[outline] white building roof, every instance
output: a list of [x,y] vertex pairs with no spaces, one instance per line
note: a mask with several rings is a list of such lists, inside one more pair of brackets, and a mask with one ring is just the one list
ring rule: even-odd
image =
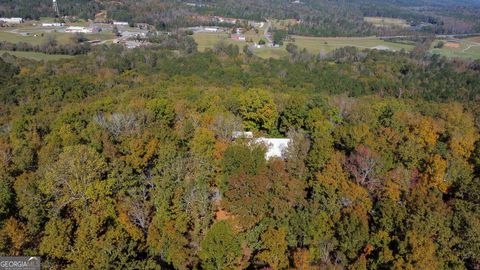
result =
[[389,48],[391,47],[380,45],[376,46],[371,48],[374,49],[382,51],[390,51],[393,49]]
[[66,29],[69,30],[82,30],[86,29],[86,27],[78,26],[70,26]]
[[235,139],[242,137],[243,138],[253,138],[253,132],[238,131],[234,131],[233,133],[232,131],[232,138]]
[[267,151],[265,155],[265,157],[267,160],[273,157],[275,157],[282,158],[284,152],[288,146],[291,140],[289,139],[267,138],[261,138],[263,137],[255,139],[256,144],[257,143],[262,143],[266,145],[267,147]]
[[129,25],[129,23],[128,22],[120,21],[114,21],[113,24],[116,25]]
[[65,32],[76,33],[91,33],[92,31],[93,30],[85,27],[77,26],[70,26],[65,29]]
[[269,160],[271,157],[283,158],[283,155],[289,144],[292,139],[284,138],[263,138],[265,137],[254,138],[253,132],[245,131],[232,131],[232,139],[242,138],[253,139],[249,142],[259,144],[264,144],[267,148],[265,155],[265,159]]
[[3,21],[7,23],[22,23],[23,21],[23,19],[19,17],[12,17],[10,18],[0,18],[0,21]]
[[65,24],[63,23],[54,22],[50,23],[42,23],[42,26],[45,27],[49,27],[62,26]]

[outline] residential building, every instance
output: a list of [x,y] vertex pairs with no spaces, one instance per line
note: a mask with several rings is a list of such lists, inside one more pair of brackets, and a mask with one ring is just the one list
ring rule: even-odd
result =
[[261,138],[254,139],[256,143],[261,143],[266,145],[267,147],[267,151],[264,157],[268,160],[275,157],[278,158],[283,158],[285,150],[287,149],[291,139],[285,138],[265,138],[261,137]]
[[52,22],[54,23],[42,23],[42,26],[45,27],[60,27],[64,26],[64,23]]
[[120,21],[113,21],[113,25],[120,26],[129,26],[129,23],[128,22]]
[[71,26],[67,28],[66,27],[65,32],[70,33],[92,33],[92,30],[85,27],[77,26]]
[[255,138],[252,132],[240,131],[233,131],[232,134],[232,138],[233,140],[241,138],[250,139],[250,143],[259,144],[264,144],[267,148],[265,155],[265,159],[270,160],[268,159],[275,158],[284,158],[284,153],[288,147],[289,143],[290,143],[291,139],[287,138],[267,138],[263,137]]
[[12,17],[10,18],[0,18],[0,21],[2,21],[6,23],[13,24],[20,24],[24,22],[24,20],[22,18],[18,17]]

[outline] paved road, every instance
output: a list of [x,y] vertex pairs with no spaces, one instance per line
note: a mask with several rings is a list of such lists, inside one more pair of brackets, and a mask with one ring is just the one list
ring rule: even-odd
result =
[[[480,33],[471,33],[469,34],[457,34],[439,35],[435,35],[436,38],[457,38],[475,36],[480,36]],[[376,36],[380,39],[386,39],[399,38],[418,37],[430,37],[432,36],[425,35],[421,36],[411,35],[399,35],[397,36]]]
[[267,25],[264,31],[264,37],[267,39],[268,43],[273,43],[273,40],[270,39],[268,32],[272,25],[270,20],[265,20],[267,21]]

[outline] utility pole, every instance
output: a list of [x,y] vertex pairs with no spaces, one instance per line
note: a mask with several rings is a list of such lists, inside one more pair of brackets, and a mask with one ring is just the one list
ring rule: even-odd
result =
[[57,17],[59,18],[60,16],[59,8],[58,7],[57,0],[53,0],[53,5],[54,11]]

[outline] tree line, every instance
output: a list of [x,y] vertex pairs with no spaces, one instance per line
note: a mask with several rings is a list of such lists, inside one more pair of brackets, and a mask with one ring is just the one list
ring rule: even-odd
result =
[[[173,1],[151,1],[147,3],[125,0],[112,2],[104,1],[83,0],[79,1],[66,0],[59,3],[61,16],[74,16],[84,19],[95,19],[95,14],[105,10],[110,20],[126,21],[132,24],[137,23],[147,23],[154,26],[159,30],[171,31],[179,28],[211,23],[197,17],[200,15],[207,16],[213,15],[259,21],[267,19],[294,19],[301,22],[287,26],[290,34],[315,36],[357,36],[410,34],[420,32],[440,34],[473,33],[480,31],[480,22],[477,15],[480,11],[480,6],[472,2],[444,1],[440,3],[429,1],[388,1],[368,0],[335,2],[324,0],[318,1],[306,0],[298,2],[281,0],[251,1],[210,1],[206,3],[202,1],[191,1],[190,6],[183,2]],[[28,19],[38,19],[45,16],[55,17],[51,1],[47,0],[34,1],[30,0],[9,1],[0,2],[0,15],[5,17],[18,16]],[[413,28],[391,27],[376,27],[364,21],[365,16],[391,17],[405,19]],[[426,27],[415,27],[426,23]]]

